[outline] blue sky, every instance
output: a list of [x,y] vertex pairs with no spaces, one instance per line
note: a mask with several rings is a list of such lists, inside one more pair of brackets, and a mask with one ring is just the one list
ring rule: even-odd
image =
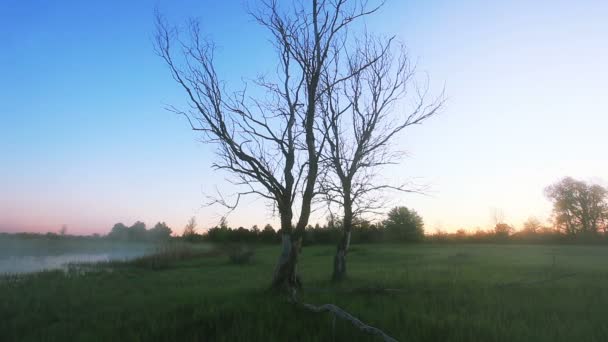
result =
[[[190,16],[200,17],[204,31],[219,45],[218,68],[225,80],[240,87],[240,80],[272,69],[272,50],[268,48],[266,33],[249,18],[241,1],[62,1],[58,2],[7,0],[0,12],[0,171],[0,231],[56,231],[64,223],[72,233],[108,232],[113,223],[142,220],[151,225],[162,219],[180,232],[189,217],[195,215],[203,227],[217,223],[222,208],[200,208],[216,185],[226,190],[225,175],[210,169],[214,157],[212,147],[200,143],[183,120],[164,110],[164,104],[182,105],[185,99],[152,49],[153,11],[156,6],[174,23],[180,23]],[[429,196],[395,195],[392,203],[414,208],[423,215],[428,230],[489,227],[492,208],[501,208],[508,222],[517,225],[531,215],[547,219],[551,206],[543,196],[543,187],[566,175],[607,184],[608,172],[606,129],[608,125],[607,65],[608,3],[601,1],[435,1],[415,2],[393,0],[375,17],[366,22],[371,31],[395,35],[407,45],[420,70],[428,73],[435,91],[445,84],[448,101],[442,115],[408,131],[397,143],[410,154],[401,165],[384,171],[392,181],[414,178],[431,186]],[[262,203],[251,200],[228,218],[234,226],[274,222]]]

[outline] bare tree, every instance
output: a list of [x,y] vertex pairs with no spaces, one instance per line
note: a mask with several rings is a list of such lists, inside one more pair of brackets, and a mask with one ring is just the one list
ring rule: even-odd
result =
[[[336,85],[322,82],[328,65],[340,60],[339,56],[347,54],[347,28],[358,19],[376,12],[379,6],[369,7],[366,0],[314,0],[309,3],[297,2],[292,6],[282,9],[276,0],[261,1],[261,10],[252,14],[258,23],[269,30],[278,56],[277,78],[261,77],[251,83],[265,92],[263,97],[249,97],[247,90],[227,92],[216,71],[213,43],[202,39],[197,21],[190,21],[188,25],[188,37],[184,40],[176,29],[168,26],[162,16],[157,15],[156,51],[169,67],[172,77],[186,92],[190,107],[187,111],[171,107],[172,111],[185,116],[194,130],[201,131],[208,141],[217,144],[218,159],[213,165],[216,169],[225,170],[235,177],[234,182],[245,189],[236,196],[235,203],[229,203],[221,196],[215,202],[234,209],[243,195],[257,195],[269,201],[278,212],[281,221],[282,249],[271,285],[276,289],[287,288],[293,295],[299,283],[296,273],[301,238],[311,213],[311,203],[315,195],[321,153],[326,143],[327,133],[320,121],[319,111],[321,98]],[[299,218],[294,218],[294,205],[299,205]],[[344,81],[354,75],[343,75]],[[353,68],[353,74],[361,71]]]
[[540,220],[535,217],[531,216],[523,223],[523,227],[522,232],[530,234],[535,234],[539,232],[540,232],[543,227],[543,225]]
[[63,224],[60,229],[59,231],[59,235],[64,236],[67,234],[68,226],[65,224]]
[[184,230],[182,234],[182,237],[189,239],[195,236],[196,234],[196,229],[197,225],[196,218],[195,216],[192,216],[184,228]]
[[494,207],[490,209],[490,214],[492,222],[495,226],[499,224],[501,224],[505,223],[505,216],[504,211],[500,208]]
[[[376,211],[385,205],[380,199],[382,191],[390,190],[405,191],[417,191],[421,190],[404,184],[396,185],[384,184],[377,179],[379,167],[397,162],[402,153],[390,147],[391,142],[409,126],[420,124],[437,113],[443,103],[443,95],[431,101],[426,101],[428,87],[420,88],[415,81],[415,72],[402,46],[397,54],[393,53],[393,39],[378,39],[366,35],[358,44],[357,53],[349,55],[347,75],[355,75],[340,83],[340,87],[330,87],[324,98],[324,127],[329,133],[328,146],[323,157],[328,171],[322,175],[321,190],[330,204],[337,205],[343,210],[343,234],[338,244],[334,262],[333,280],[341,280],[346,275],[346,254],[348,250],[354,218],[366,212]],[[336,79],[342,79],[339,68],[334,68],[326,74],[325,84],[336,84]],[[413,110],[405,113],[404,99],[413,100]]]

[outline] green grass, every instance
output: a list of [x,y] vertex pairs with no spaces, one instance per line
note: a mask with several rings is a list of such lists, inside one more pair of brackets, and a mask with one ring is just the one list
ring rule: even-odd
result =
[[[304,247],[299,269],[306,289],[300,297],[304,302],[316,304],[334,303],[371,325],[402,341],[608,341],[608,248],[595,246],[475,245],[355,245],[349,255],[349,279],[337,287],[329,282],[334,248],[330,246]],[[331,315],[307,312],[266,291],[278,253],[278,247],[260,247],[251,264],[232,265],[226,256],[209,253],[180,257],[161,267],[147,267],[145,263],[99,268],[84,275],[75,273],[45,272],[29,276],[0,280],[0,341],[145,341],[149,340],[252,341],[375,341],[379,340],[354,329],[346,322],[337,320],[333,329]],[[356,288],[399,288],[398,292],[351,291]]]

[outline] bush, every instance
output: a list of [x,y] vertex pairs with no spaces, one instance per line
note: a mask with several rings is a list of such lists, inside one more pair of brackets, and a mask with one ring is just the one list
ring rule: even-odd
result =
[[215,249],[205,249],[195,248],[189,245],[180,243],[168,244],[158,249],[155,253],[142,256],[125,263],[138,267],[150,269],[164,269],[179,261],[198,257],[218,255],[218,251]]
[[247,264],[252,262],[255,254],[255,250],[251,247],[239,245],[240,246],[230,246],[228,249],[228,254],[230,263],[235,264]]
[[403,207],[394,207],[388,214],[388,218],[384,221],[384,225],[391,240],[396,241],[420,241],[424,239],[424,226],[423,221],[416,211]]

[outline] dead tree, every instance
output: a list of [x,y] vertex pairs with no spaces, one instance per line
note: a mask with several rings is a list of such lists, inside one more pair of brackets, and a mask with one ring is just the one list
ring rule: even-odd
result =
[[[301,238],[311,213],[311,203],[315,195],[321,153],[326,143],[327,134],[319,113],[320,99],[336,85],[323,82],[326,65],[340,59],[339,55],[346,54],[347,28],[359,19],[377,11],[380,6],[368,7],[366,0],[314,0],[284,8],[275,0],[261,1],[261,10],[252,14],[255,20],[269,30],[278,58],[277,77],[257,79],[251,83],[265,92],[263,97],[250,97],[247,91],[227,91],[216,72],[213,43],[202,38],[196,21],[189,21],[186,39],[177,29],[169,26],[161,16],[157,14],[156,52],[167,64],[173,78],[185,91],[190,108],[186,110],[170,107],[172,111],[185,116],[193,129],[202,132],[207,141],[217,144],[218,159],[213,165],[216,169],[225,170],[235,177],[234,182],[245,189],[236,196],[235,203],[230,204],[221,197],[215,201],[234,209],[243,195],[256,195],[269,201],[278,212],[281,221],[282,249],[272,282],[273,289],[287,289],[293,294],[299,282],[297,278],[297,262]],[[299,218],[294,218],[294,208],[298,204]],[[360,72],[358,68],[352,68],[353,74]],[[354,75],[342,75],[345,80]]]
[[[427,101],[427,86],[421,89],[415,81],[415,72],[402,46],[397,55],[393,51],[393,39],[380,39],[367,36],[359,42],[358,52],[349,56],[349,69],[346,74],[352,74],[352,70],[361,70],[336,87],[329,89],[324,98],[324,127],[329,132],[328,147],[324,152],[323,161],[327,171],[321,178],[320,187],[330,205],[338,205],[343,211],[343,235],[338,243],[334,263],[333,280],[341,280],[346,275],[346,255],[349,248],[353,219],[366,212],[375,212],[383,206],[380,192],[388,190],[407,191],[420,191],[406,185],[388,185],[378,181],[378,171],[382,166],[397,162],[401,155],[400,151],[390,147],[391,142],[409,126],[420,124],[437,113],[443,102],[443,94],[431,101]],[[333,68],[331,72],[327,72],[325,82],[331,84],[341,77],[338,68]],[[404,100],[411,100],[413,107],[405,108]],[[361,65],[370,65],[364,69]]]

